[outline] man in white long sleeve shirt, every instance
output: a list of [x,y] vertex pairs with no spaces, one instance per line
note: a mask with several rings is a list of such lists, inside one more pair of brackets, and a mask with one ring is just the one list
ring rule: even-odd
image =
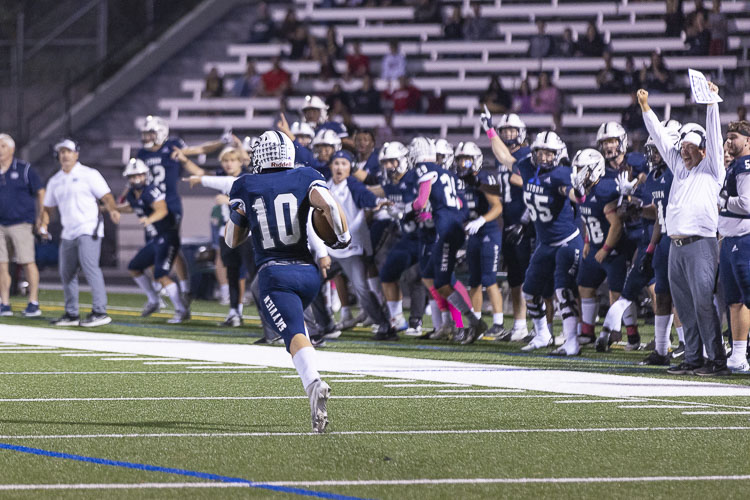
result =
[[750,190],[750,168],[750,122],[743,121],[729,123],[725,147],[734,159],[728,168],[725,183],[720,193],[719,232],[723,238],[720,253],[720,280],[729,309],[733,343],[732,353],[727,362],[727,368],[733,372],[746,372],[750,370],[747,358],[747,341],[750,328],[750,263]]
[[[669,256],[669,282],[675,306],[684,326],[685,336],[685,358],[683,362],[668,369],[669,374],[695,374],[704,376],[727,375],[726,356],[721,338],[720,323],[713,301],[718,265],[718,248],[717,237],[719,192],[724,181],[723,150],[718,104],[707,104],[706,133],[698,127],[691,129],[684,127],[678,146],[679,150],[674,149],[672,140],[648,104],[648,92],[640,88],[637,94],[646,126],[659,152],[674,175],[666,215],[667,234],[673,240]],[[704,346],[707,357],[705,364],[702,355]],[[714,92],[719,92],[715,85],[709,84]]]

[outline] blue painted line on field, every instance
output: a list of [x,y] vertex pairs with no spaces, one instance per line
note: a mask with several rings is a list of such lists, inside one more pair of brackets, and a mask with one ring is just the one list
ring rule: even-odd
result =
[[0,443],[0,449],[4,449],[24,453],[55,458],[59,458],[103,465],[153,472],[159,472],[228,483],[240,483],[245,484],[249,487],[291,494],[337,500],[366,500],[361,498],[298,488],[271,485],[262,483],[257,483],[246,479],[175,468],[162,467],[153,465],[105,459],[65,453],[4,443]]

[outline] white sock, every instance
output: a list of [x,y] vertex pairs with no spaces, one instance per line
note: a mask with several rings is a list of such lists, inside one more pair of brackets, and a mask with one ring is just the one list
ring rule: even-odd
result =
[[242,315],[244,306],[242,302],[240,302],[237,307],[237,311],[239,316],[241,316]]
[[351,318],[351,313],[350,306],[341,306],[341,307],[340,311],[342,320]]
[[229,291],[229,287],[228,283],[220,286],[220,294],[221,300],[225,301],[229,301],[230,294]]
[[683,344],[685,340],[684,333],[684,327],[682,326],[678,326],[680,327],[676,327],[679,342],[683,342]]
[[631,303],[628,308],[626,308],[623,314],[622,319],[622,323],[626,326],[632,326],[637,324],[637,307],[635,303]]
[[597,311],[597,306],[595,298],[581,298],[581,304],[582,322],[591,325],[595,323]]
[[480,312],[476,312],[472,310],[474,315],[477,319],[481,319],[482,313]]
[[747,351],[747,340],[734,340],[732,347],[732,352],[730,358],[738,361],[742,361],[746,359]]
[[502,326],[504,322],[504,317],[503,313],[493,313],[493,324],[501,325]]
[[604,326],[608,328],[611,331],[615,332],[620,330],[622,324],[623,316],[626,310],[632,303],[630,300],[621,297],[610,306],[604,321]]
[[548,328],[547,320],[545,316],[541,318],[532,318],[532,322],[536,331],[536,335],[540,335],[544,338],[550,338],[551,334]]
[[664,356],[668,353],[669,343],[669,333],[671,329],[671,324],[673,319],[673,315],[655,315],[655,351],[660,355]]
[[158,298],[157,291],[153,287],[152,282],[148,276],[142,275],[134,278],[134,280],[139,287],[143,290],[147,297],[149,303],[158,303]]
[[181,312],[185,310],[185,307],[182,301],[180,294],[180,290],[176,283],[171,283],[165,287],[166,292],[167,290],[168,295],[174,306],[176,311]]
[[449,310],[447,311],[441,311],[441,324],[446,323],[448,323],[452,321],[452,317],[450,312]]
[[368,288],[373,292],[381,305],[385,302],[385,299],[381,284],[379,277],[373,277],[367,279],[368,284]]
[[182,293],[189,293],[190,291],[190,285],[189,280],[180,280],[179,283],[179,287]]
[[515,320],[514,321],[514,329],[527,329],[527,324],[526,320],[522,319],[517,319]]
[[432,319],[433,327],[438,330],[442,324],[442,315],[436,302],[433,298],[429,302],[430,314]]
[[400,315],[403,315],[403,304],[402,300],[397,300],[395,301],[387,301],[387,305],[391,318],[395,318]]
[[320,375],[316,367],[316,353],[313,347],[309,346],[310,347],[304,347],[297,351],[292,359],[295,367],[301,379],[304,388],[306,392],[312,383],[320,379]]

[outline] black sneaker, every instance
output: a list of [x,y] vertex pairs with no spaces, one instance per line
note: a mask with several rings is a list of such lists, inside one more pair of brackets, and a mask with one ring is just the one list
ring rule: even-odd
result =
[[604,353],[609,351],[609,347],[611,344],[610,340],[611,336],[610,328],[604,327],[601,332],[600,336],[596,339],[595,344],[595,348],[597,352]]
[[492,323],[494,324],[489,328],[485,334],[486,337],[497,339],[505,332],[505,330],[501,324],[496,324]]
[[395,341],[399,340],[399,336],[398,336],[393,328],[389,328],[386,330],[382,330],[375,334],[371,339],[378,341]]
[[659,355],[656,351],[652,351],[644,360],[639,363],[639,365],[664,366],[669,366],[670,362],[669,359],[669,355]]
[[683,362],[678,365],[674,365],[667,369],[667,374],[678,375],[693,375],[696,369],[700,368],[700,366],[691,364]]
[[253,341],[253,345],[276,345],[280,343],[280,342],[283,343],[283,340],[281,336],[279,336],[269,340],[265,337],[262,337],[254,342]]
[[720,376],[726,376],[731,375],[731,371],[726,367],[726,361],[717,362],[708,360],[705,363],[703,367],[698,368],[694,370],[694,374],[705,377]]
[[484,321],[479,320],[478,322],[471,326],[467,329],[466,334],[464,338],[461,342],[462,345],[466,345],[471,344],[476,341],[483,337],[488,328]]
[[310,341],[314,348],[322,348],[326,346],[326,344],[325,340],[322,335],[316,335],[314,336],[310,336]]
[[650,351],[654,351],[655,349],[655,340],[652,340],[644,346],[644,350]]
[[112,318],[105,313],[91,312],[93,313],[88,314],[85,319],[80,321],[80,326],[85,327],[95,327],[102,326],[108,324],[112,322]]
[[625,347],[625,351],[635,351],[641,349],[641,338],[639,334],[634,334],[629,336],[628,337],[628,341]]
[[59,318],[50,321],[50,324],[56,326],[80,326],[80,317],[77,315],[71,315],[66,312]]
[[685,346],[684,342],[680,341],[678,347],[672,351],[671,355],[673,359],[675,359],[683,356],[685,351]]

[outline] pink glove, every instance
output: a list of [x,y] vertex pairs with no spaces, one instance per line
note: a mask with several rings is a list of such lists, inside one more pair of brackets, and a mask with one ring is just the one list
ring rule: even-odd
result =
[[417,216],[417,220],[420,222],[424,222],[432,219],[432,213],[430,212],[420,212]]

